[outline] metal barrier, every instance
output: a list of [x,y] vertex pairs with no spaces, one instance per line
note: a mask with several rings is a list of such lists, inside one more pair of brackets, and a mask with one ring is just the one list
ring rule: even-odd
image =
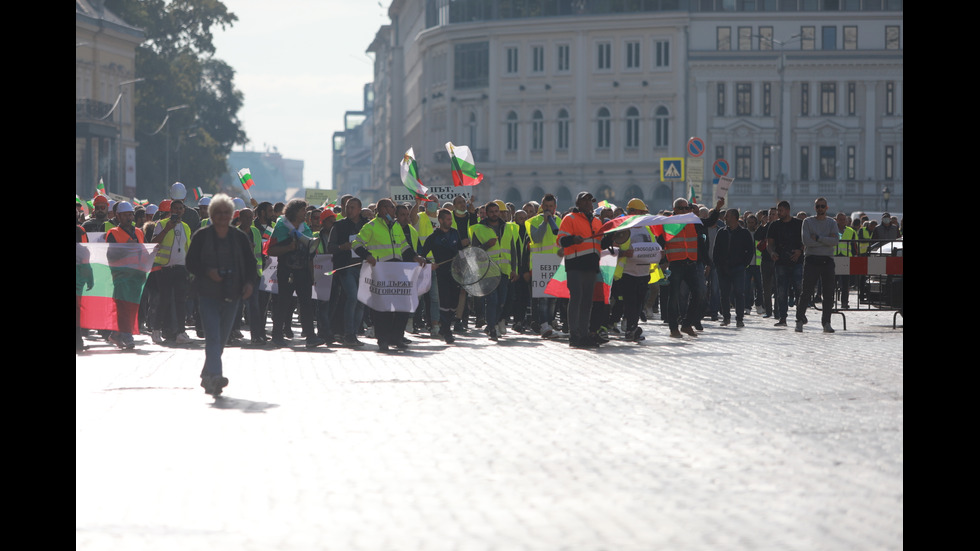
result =
[[[903,239],[893,240],[856,240],[856,244],[870,244],[867,255],[846,257],[835,257],[835,274],[839,276],[847,275],[858,278],[857,308],[850,308],[846,310],[869,310],[894,311],[893,320],[893,329],[897,327],[898,314],[904,317],[903,308],[904,274]],[[844,311],[835,307],[834,312],[844,317]],[[838,288],[837,293],[849,292]],[[841,304],[838,295],[836,304]],[[843,324],[846,330],[846,318]]]

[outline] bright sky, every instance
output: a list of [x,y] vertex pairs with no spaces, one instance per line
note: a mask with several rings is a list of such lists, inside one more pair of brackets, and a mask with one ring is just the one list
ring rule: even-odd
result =
[[332,133],[342,129],[344,111],[361,109],[363,86],[373,80],[373,55],[364,53],[380,27],[388,22],[387,7],[391,0],[246,0],[222,0],[229,10],[239,17],[232,29],[214,32],[215,56],[235,68],[235,85],[245,96],[239,117],[250,140],[245,151],[264,151],[275,146],[283,157],[304,161],[304,187],[329,188],[332,184]]

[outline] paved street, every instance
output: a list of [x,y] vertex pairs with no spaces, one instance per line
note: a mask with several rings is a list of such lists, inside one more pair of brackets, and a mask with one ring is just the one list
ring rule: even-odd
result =
[[475,330],[452,346],[419,336],[409,352],[378,354],[371,338],[363,351],[335,348],[306,351],[298,337],[292,349],[233,347],[225,350],[226,396],[212,400],[198,385],[204,354],[202,339],[185,346],[156,346],[142,334],[134,351],[122,352],[90,336],[88,352],[76,355],[76,548],[90,550],[612,550],[891,550],[904,548],[903,318],[892,330],[892,312],[850,312],[846,332],[835,315],[836,335],[820,333],[819,312],[812,311],[803,335],[752,314],[743,330],[707,322],[701,338],[671,339],[659,318],[643,324],[646,341],[636,345],[616,339],[598,351],[570,350],[567,344],[509,332],[495,345]]

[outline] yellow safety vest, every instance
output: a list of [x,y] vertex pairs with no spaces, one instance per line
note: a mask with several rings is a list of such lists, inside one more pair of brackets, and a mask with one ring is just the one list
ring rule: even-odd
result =
[[[169,263],[175,237],[174,231],[168,231],[157,250],[152,271],[157,271],[163,268]],[[185,246],[189,248],[191,235],[189,225],[181,221],[180,226],[183,231],[185,238]],[[165,219],[161,219],[158,223],[158,227],[162,228],[166,225],[169,218]]]
[[352,249],[364,246],[377,261],[401,260],[403,252],[409,248],[409,244],[400,225],[396,221],[390,228],[383,218],[374,218],[373,220],[365,224],[352,242]]

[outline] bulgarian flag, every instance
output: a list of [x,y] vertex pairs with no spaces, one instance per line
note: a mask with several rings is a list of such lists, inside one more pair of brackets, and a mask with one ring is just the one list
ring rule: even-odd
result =
[[106,195],[103,179],[101,177],[97,185],[96,189],[96,193],[93,197],[97,197],[100,195]]
[[201,187],[197,187],[193,189],[194,197],[195,201],[199,201],[203,196],[204,195],[203,190]]
[[427,197],[428,193],[428,189],[423,185],[418,175],[418,169],[416,160],[414,156],[414,150],[411,146],[406,152],[400,164],[400,175],[404,186],[413,194],[415,198],[425,201],[433,201]]
[[238,171],[238,175],[244,190],[249,190],[254,184],[249,168],[244,168]]
[[693,204],[698,202],[697,197],[694,186],[692,184],[690,187],[690,192],[689,203]]
[[480,183],[483,178],[483,174],[476,171],[473,156],[468,146],[454,146],[451,142],[447,142],[445,145],[450,156],[451,170],[454,186],[474,186]]
[[[596,302],[601,301],[608,305],[617,264],[618,255],[604,248],[600,254],[600,268],[601,282],[598,278],[593,288],[593,295],[592,300]],[[570,298],[567,282],[564,259],[563,257],[558,269],[546,286],[544,292],[558,298]]]
[[[701,224],[701,219],[696,215],[692,213],[670,216],[654,215],[650,214],[622,216],[611,220],[602,225],[597,235],[644,226],[678,226],[678,228],[674,233],[676,234],[680,227],[686,224]],[[655,228],[654,232],[657,236],[656,230]]]
[[135,243],[76,243],[76,301],[80,312],[78,322],[80,327],[91,329],[101,329],[138,334],[138,314],[141,296],[147,276],[153,265],[156,245]]
[[616,206],[608,201],[609,200],[604,200],[598,203],[598,207],[601,209],[608,208],[615,210]]

